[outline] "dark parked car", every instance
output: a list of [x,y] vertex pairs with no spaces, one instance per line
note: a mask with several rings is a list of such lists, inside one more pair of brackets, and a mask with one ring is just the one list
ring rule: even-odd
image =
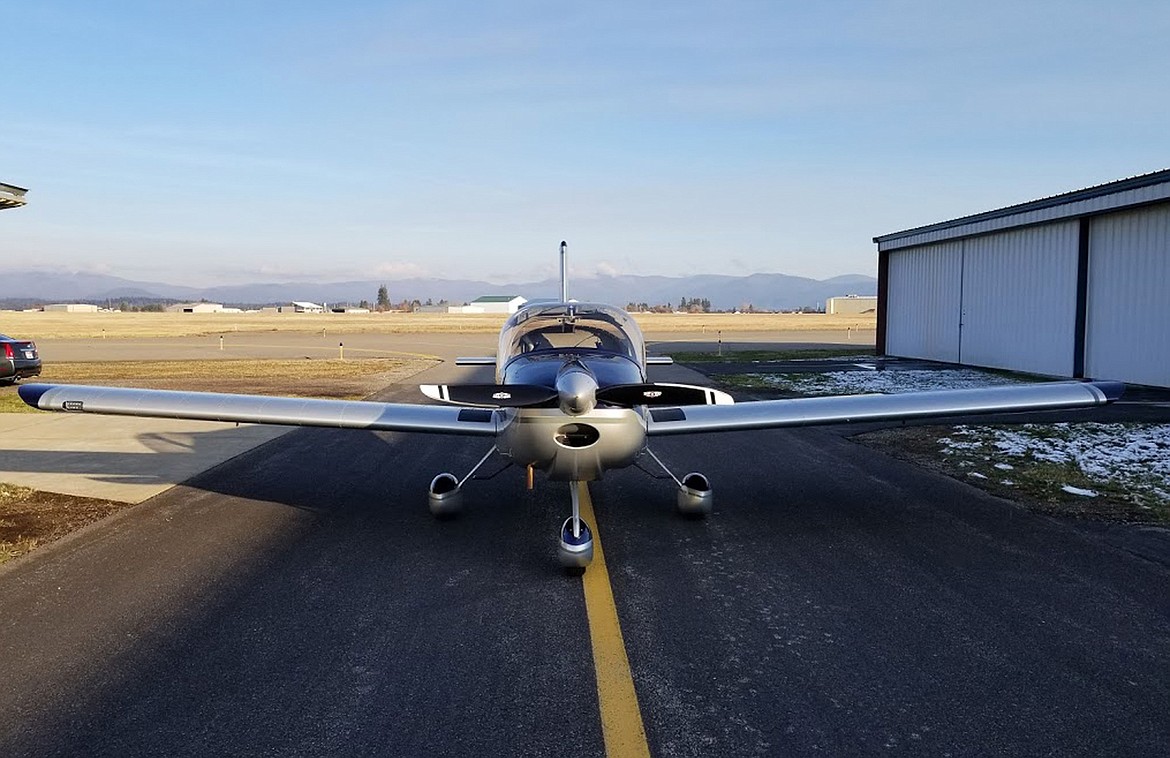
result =
[[37,376],[41,373],[42,364],[34,341],[20,340],[0,334],[0,385],[12,384],[19,379],[29,378]]

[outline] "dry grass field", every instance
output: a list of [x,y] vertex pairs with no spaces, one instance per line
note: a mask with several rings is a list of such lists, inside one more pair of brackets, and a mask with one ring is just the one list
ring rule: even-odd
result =
[[[145,338],[196,336],[241,332],[327,332],[333,335],[368,333],[398,334],[459,333],[497,333],[505,320],[502,315],[480,314],[380,313],[362,314],[273,314],[253,313],[231,314],[5,312],[0,312],[0,332],[23,338],[34,339]],[[649,333],[690,333],[785,332],[871,330],[875,328],[875,316],[843,316],[819,314],[650,314],[633,314],[643,330]]]
[[127,361],[54,363],[47,365],[37,382],[132,386],[148,388],[265,394],[285,394],[303,397],[361,398],[432,366],[438,360],[418,359],[408,360],[375,358],[355,360],[274,360],[232,359],[213,362],[189,361]]
[[[43,374],[35,380],[50,383],[86,384],[141,387],[145,388],[351,399],[358,399],[433,366],[438,360],[373,358],[354,360],[277,360],[229,359],[212,362],[192,361],[142,361],[58,362],[46,364]],[[0,387],[0,412],[37,412],[19,400],[15,387]]]

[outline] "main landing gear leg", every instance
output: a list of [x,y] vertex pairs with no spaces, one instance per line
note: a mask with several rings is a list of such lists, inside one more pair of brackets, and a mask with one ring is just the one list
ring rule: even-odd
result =
[[462,511],[462,485],[478,471],[493,453],[497,452],[497,448],[493,445],[474,467],[461,479],[450,473],[441,473],[434,477],[428,489],[428,503],[431,514],[437,518],[451,518]]
[[562,524],[558,547],[558,557],[563,567],[570,570],[579,569],[583,571],[593,559],[593,538],[589,526],[580,516],[579,488],[585,484],[574,481],[570,483],[572,506],[572,515]]
[[702,474],[695,472],[687,474],[680,481],[647,446],[646,452],[678,486],[676,505],[678,512],[683,515],[694,518],[704,518],[712,512],[713,506],[713,493],[709,480]]

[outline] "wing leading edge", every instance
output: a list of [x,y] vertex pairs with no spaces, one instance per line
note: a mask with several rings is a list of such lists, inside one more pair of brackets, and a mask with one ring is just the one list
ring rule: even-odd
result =
[[647,435],[729,431],[856,422],[897,420],[979,414],[1081,408],[1109,403],[1121,396],[1125,385],[1115,382],[1058,382],[1028,385],[920,392],[885,395],[876,394],[805,398],[736,403],[732,405],[709,405],[651,409]]
[[29,405],[43,410],[265,424],[491,436],[497,432],[498,414],[488,410],[442,406],[283,397],[72,385],[27,384],[19,388],[20,397]]
[[[502,412],[479,408],[388,403],[72,385],[27,384],[18,389],[25,403],[43,410],[233,422],[490,436],[496,433]],[[649,411],[647,434],[654,435],[744,430],[839,423],[912,419],[977,414],[1082,408],[1109,403],[1121,396],[1125,385],[1114,382],[1063,382],[1030,385],[878,395],[858,395],[654,408]]]

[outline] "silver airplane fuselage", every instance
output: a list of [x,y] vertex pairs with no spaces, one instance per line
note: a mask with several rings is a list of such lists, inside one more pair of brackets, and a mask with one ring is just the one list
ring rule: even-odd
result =
[[527,306],[519,311],[502,328],[496,366],[496,382],[501,385],[542,385],[557,395],[542,407],[508,408],[499,410],[497,449],[515,463],[544,471],[552,481],[591,481],[600,478],[606,469],[627,467],[645,447],[647,426],[645,406],[620,407],[597,400],[598,390],[619,385],[634,385],[646,382],[645,346],[640,329],[627,312],[611,306],[583,303]]

